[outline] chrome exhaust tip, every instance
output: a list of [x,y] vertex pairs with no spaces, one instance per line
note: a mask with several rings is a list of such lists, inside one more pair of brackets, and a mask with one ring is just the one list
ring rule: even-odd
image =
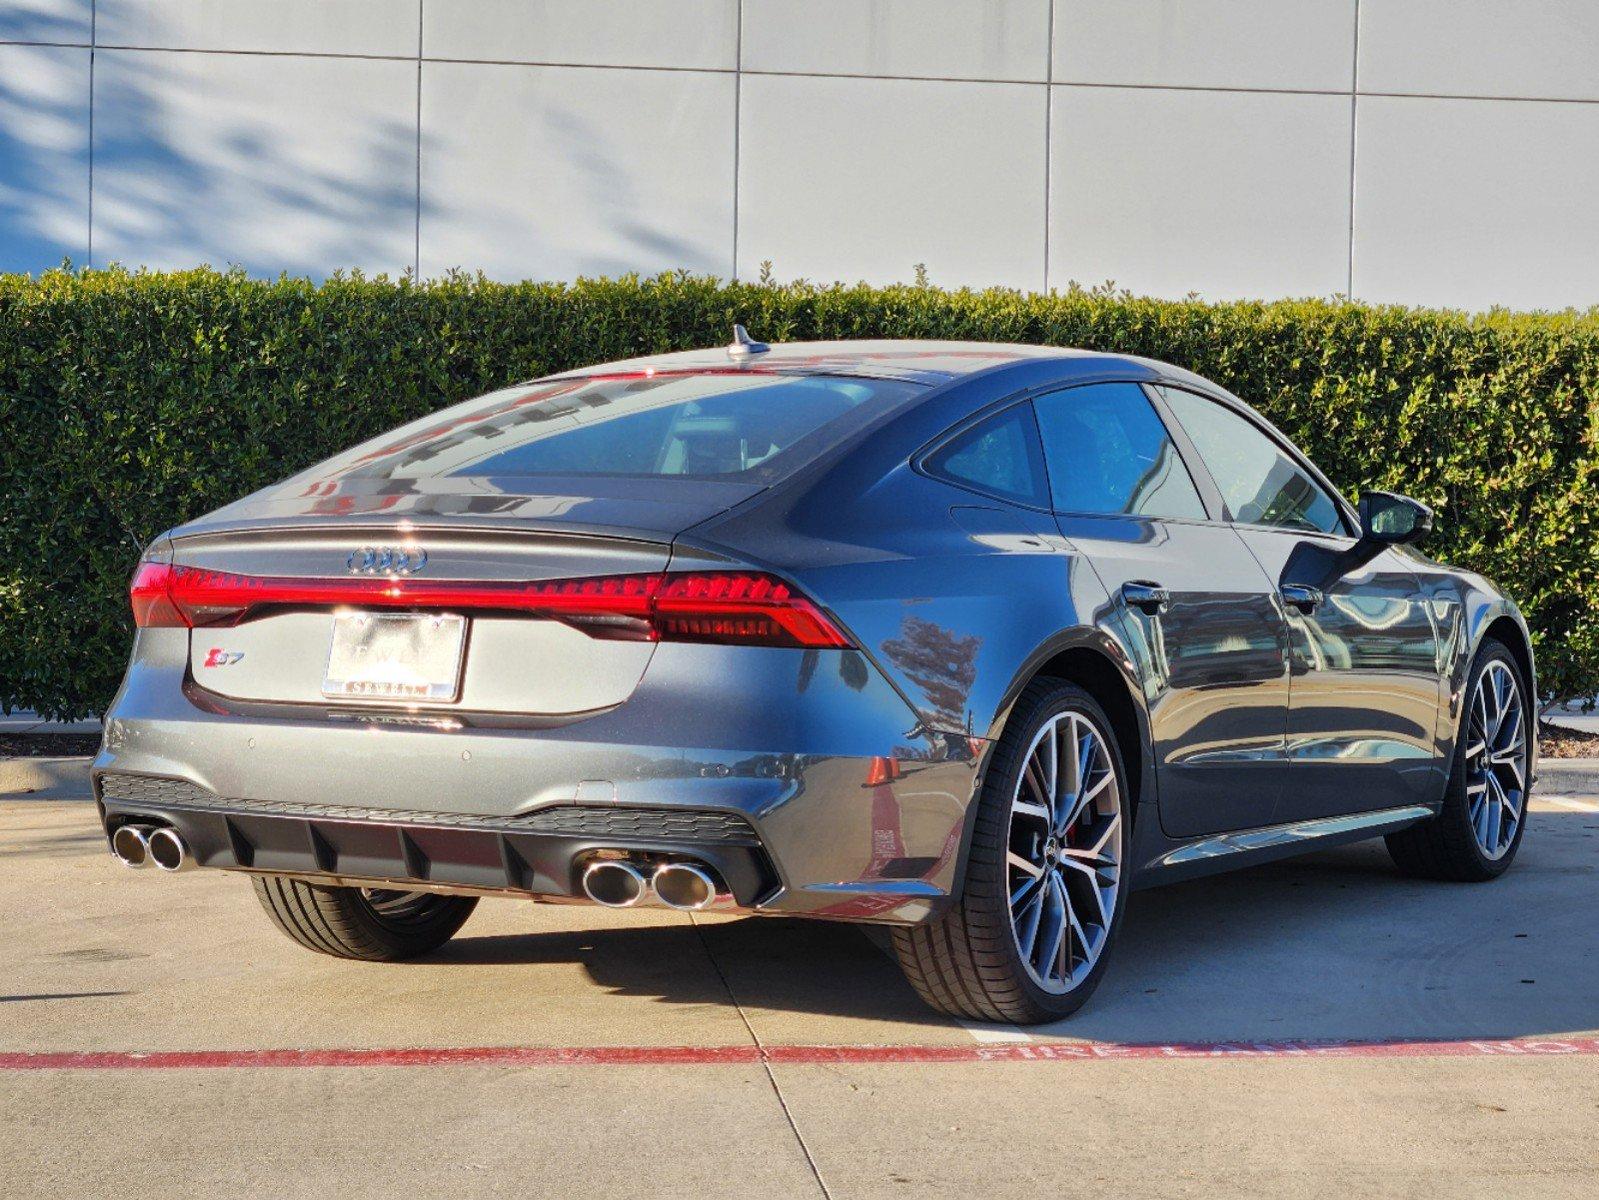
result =
[[718,893],[717,883],[708,872],[691,864],[679,863],[667,863],[656,870],[651,882],[657,897],[666,905],[677,910],[696,911],[708,908],[716,902]]
[[148,834],[146,840],[149,861],[158,869],[169,872],[179,872],[194,866],[194,862],[182,837],[174,829],[161,827]]
[[628,863],[611,860],[602,860],[591,863],[584,871],[582,878],[583,891],[590,900],[607,907],[624,908],[637,904],[643,897],[649,885],[644,876]]
[[112,856],[125,867],[132,869],[142,869],[150,864],[149,832],[146,828],[134,825],[121,825],[111,834],[110,847]]

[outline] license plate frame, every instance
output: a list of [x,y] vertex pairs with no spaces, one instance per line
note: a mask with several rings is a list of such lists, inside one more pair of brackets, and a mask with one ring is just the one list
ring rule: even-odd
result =
[[467,617],[449,613],[394,613],[353,610],[334,613],[330,636],[328,658],[321,689],[324,698],[347,702],[394,704],[453,704],[460,696],[468,628]]

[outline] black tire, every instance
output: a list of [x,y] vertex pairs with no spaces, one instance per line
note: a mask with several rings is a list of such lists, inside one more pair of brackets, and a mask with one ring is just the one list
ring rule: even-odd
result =
[[291,878],[263,875],[251,879],[258,899],[279,930],[306,948],[337,957],[367,961],[398,961],[422,955],[445,943],[461,928],[476,906],[478,898],[315,885]]
[[[901,966],[914,989],[934,1009],[957,1018],[1032,1024],[1062,1019],[1081,1007],[1097,987],[1107,964],[1125,904],[1133,798],[1128,795],[1124,752],[1101,706],[1083,688],[1056,678],[1036,679],[1020,696],[988,766],[981,788],[960,899],[945,915],[930,923],[893,929],[893,943]],[[1117,784],[1122,874],[1098,956],[1085,978],[1063,993],[1041,987],[1025,965],[1011,921],[1007,858],[1011,835],[1011,802],[1018,789],[1030,746],[1048,721],[1070,712],[1088,720],[1109,753]]]
[[[1472,825],[1468,792],[1469,771],[1467,757],[1468,735],[1471,707],[1479,683],[1494,662],[1507,666],[1519,692],[1523,720],[1530,723],[1534,711],[1528,699],[1528,686],[1519,663],[1503,643],[1489,638],[1481,647],[1468,674],[1452,764],[1440,811],[1430,820],[1385,837],[1386,845],[1395,864],[1404,874],[1418,878],[1457,882],[1485,882],[1501,876],[1514,859],[1526,829],[1528,813],[1526,787],[1521,798],[1521,817],[1507,848],[1498,859],[1490,857],[1479,844]],[[1528,735],[1522,763],[1522,779],[1530,782],[1532,737]]]

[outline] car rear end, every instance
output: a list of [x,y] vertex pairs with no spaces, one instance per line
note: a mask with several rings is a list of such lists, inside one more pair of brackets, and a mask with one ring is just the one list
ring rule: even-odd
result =
[[108,716],[94,783],[114,852],[131,866],[224,868],[341,886],[739,908],[909,922],[927,917],[952,888],[972,766],[917,731],[913,713],[831,612],[757,552],[685,546],[680,533],[761,493],[883,412],[914,400],[914,384],[799,375],[653,371],[529,384],[417,423],[160,539],[140,563],[130,594],[138,630],[126,680]]

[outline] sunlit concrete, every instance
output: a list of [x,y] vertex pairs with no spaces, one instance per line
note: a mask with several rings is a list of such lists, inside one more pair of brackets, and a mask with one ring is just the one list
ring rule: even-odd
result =
[[[0,1051],[184,1050],[298,1047],[971,1045],[975,1037],[1121,1041],[1570,1037],[1599,1030],[1599,946],[1591,921],[1599,895],[1599,812],[1539,805],[1516,869],[1494,886],[1422,884],[1397,877],[1378,843],[1134,896],[1116,961],[1095,1001],[1074,1021],[1033,1033],[954,1024],[923,1010],[880,945],[850,926],[485,901],[457,940],[424,962],[379,966],[345,963],[301,951],[269,927],[243,879],[201,871],[174,878],[119,868],[105,853],[87,803],[0,802],[0,904],[10,945],[0,983]],[[1365,1195],[1590,1195],[1598,1184],[1599,1074],[1592,1058],[1411,1058],[875,1065],[472,1067],[0,1072],[0,1168],[16,1196],[169,1193],[168,1146],[187,1146],[180,1179],[213,1195],[302,1194],[331,1179],[342,1196],[418,1194],[560,1196],[620,1189],[641,1178],[727,1196],[1034,1195],[1050,1185],[1127,1189],[1138,1195],[1310,1195],[1335,1185]]]

